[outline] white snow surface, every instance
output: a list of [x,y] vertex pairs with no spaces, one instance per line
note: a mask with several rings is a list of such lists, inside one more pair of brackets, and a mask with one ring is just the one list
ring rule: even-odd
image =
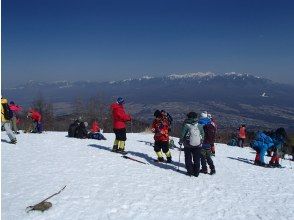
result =
[[[222,144],[216,144],[216,155],[213,159],[216,167],[216,176],[200,174],[198,178],[185,175],[184,158],[184,152],[181,153],[180,172],[176,172],[179,158],[179,149],[171,149],[174,164],[160,164],[153,162],[156,157],[152,147],[143,142],[153,142],[152,134],[141,133],[127,134],[126,150],[129,156],[148,163],[148,165],[122,158],[120,154],[112,153],[111,150],[114,138],[114,133],[105,134],[107,141],[68,138],[66,132],[46,132],[42,134],[20,134],[16,145],[5,143],[8,138],[2,131],[1,149],[2,153],[2,219],[20,220],[29,219],[48,220],[57,219],[66,220],[81,219],[85,220],[94,219],[197,219],[293,219],[294,213],[294,186],[293,163],[288,160],[282,160],[283,169],[258,167],[241,161],[237,157],[251,159],[255,156],[250,148],[243,149]],[[48,200],[54,205],[44,212],[33,211],[29,213],[24,212],[26,207],[40,202],[44,199],[57,192],[65,185],[67,186],[61,193]]]

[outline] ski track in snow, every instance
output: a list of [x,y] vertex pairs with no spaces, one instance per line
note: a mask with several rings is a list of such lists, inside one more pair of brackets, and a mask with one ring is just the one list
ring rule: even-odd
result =
[[[258,167],[237,159],[239,158],[254,159],[253,150],[247,148],[243,149],[222,144],[216,144],[216,155],[213,159],[216,167],[216,175],[212,176],[201,174],[198,178],[185,176],[184,153],[181,154],[180,172],[176,172],[178,163],[179,149],[171,149],[174,164],[161,164],[153,162],[156,157],[152,147],[141,141],[153,142],[153,134],[127,134],[126,149],[131,157],[150,164],[146,165],[122,158],[120,154],[110,152],[114,138],[114,134],[104,134],[108,140],[104,141],[68,138],[65,132],[46,132],[42,134],[21,134],[17,136],[18,140],[17,146],[2,142],[2,219],[20,220],[27,219],[56,219],[68,220],[79,219],[202,219],[293,219],[294,213],[294,180],[293,169],[294,163],[287,160],[281,161],[285,169]],[[44,212],[33,211],[29,213],[24,212],[26,207],[37,204],[47,197],[59,191],[64,185],[68,185],[64,191],[49,200],[53,205],[50,209]],[[8,140],[6,134],[2,132],[2,139]]]

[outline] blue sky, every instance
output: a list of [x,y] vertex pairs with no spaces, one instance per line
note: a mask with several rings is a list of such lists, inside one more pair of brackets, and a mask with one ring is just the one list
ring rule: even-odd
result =
[[162,75],[172,73],[182,73],[204,71],[210,71],[218,73],[231,72],[246,72],[266,77],[276,81],[294,84],[294,17],[294,1],[248,0],[195,0],[191,1],[159,0],[138,1],[119,0],[115,1],[107,0],[2,0],[2,86],[15,85],[29,80],[46,81],[68,80],[72,81],[81,80],[106,81],[146,75]]

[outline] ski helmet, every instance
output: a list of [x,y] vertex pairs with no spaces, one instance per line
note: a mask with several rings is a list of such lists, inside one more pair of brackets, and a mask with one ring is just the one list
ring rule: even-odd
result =
[[122,97],[118,97],[120,98],[117,98],[117,103],[120,104],[124,104],[124,99]]

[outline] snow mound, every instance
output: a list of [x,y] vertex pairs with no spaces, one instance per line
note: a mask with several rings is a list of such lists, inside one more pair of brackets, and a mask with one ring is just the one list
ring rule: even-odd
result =
[[[179,152],[176,148],[171,150],[174,164],[159,164],[152,161],[156,158],[151,145],[153,141],[152,134],[127,134],[126,150],[129,156],[148,164],[143,164],[122,158],[120,154],[111,153],[114,134],[105,134],[107,141],[67,138],[65,132],[48,132],[41,134],[21,134],[17,136],[18,140],[17,145],[8,144],[6,134],[2,132],[2,219],[22,220],[27,219],[59,219],[66,220],[81,219],[85,220],[100,219],[216,219],[293,219],[294,213],[294,177],[292,168],[294,164],[286,159],[281,162],[285,169],[256,167],[245,158],[253,159],[254,155],[252,150],[248,148],[242,149],[221,144],[216,144],[216,155],[213,159],[216,167],[216,175],[212,176],[202,174],[198,178],[185,176],[184,159],[185,154],[181,153],[181,160],[178,165]],[[42,213],[37,211],[26,213],[24,208],[38,203],[49,196],[57,192],[65,185],[67,186],[64,191],[48,200],[54,205],[50,209]],[[181,172],[176,172],[179,164]],[[174,138],[176,144],[178,139]]]

